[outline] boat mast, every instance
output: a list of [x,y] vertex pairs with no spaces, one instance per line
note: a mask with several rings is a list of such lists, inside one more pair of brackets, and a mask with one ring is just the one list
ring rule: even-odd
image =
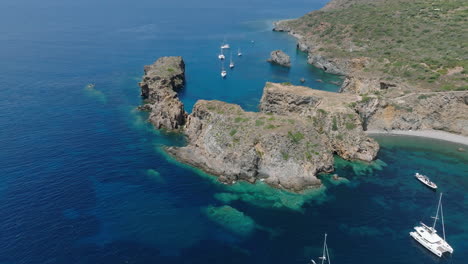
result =
[[328,264],[332,264],[331,263],[329,255],[328,246],[326,246],[326,254],[328,262]]
[[436,216],[432,218],[434,218],[434,223],[432,227],[433,230],[435,230],[435,226],[438,219],[439,213],[439,211],[441,204],[442,193],[441,192],[438,205],[436,213]]
[[322,261],[321,263],[323,264],[326,258],[326,244],[327,234],[325,233],[324,243],[323,248]]
[[442,204],[440,204],[441,215],[442,227],[444,241],[446,240],[445,235],[445,229],[444,224],[443,211]]

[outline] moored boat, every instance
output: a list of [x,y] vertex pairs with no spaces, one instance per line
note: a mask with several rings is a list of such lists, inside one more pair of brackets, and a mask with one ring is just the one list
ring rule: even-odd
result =
[[230,45],[227,43],[226,42],[226,38],[224,38],[224,40],[221,46],[221,49],[230,49]]
[[[434,222],[432,227],[430,227],[421,222],[419,226],[414,227],[415,231],[409,233],[411,237],[412,237],[419,243],[431,252],[437,256],[440,257],[447,253],[452,254],[454,250],[446,240],[445,235],[445,231],[443,214],[442,203],[441,204],[442,192],[440,196],[436,214],[434,218]],[[443,238],[439,236],[435,228],[437,221],[439,218],[439,211],[441,216],[442,230]]]
[[225,59],[225,55],[223,53],[223,49],[221,49],[221,51],[219,55],[218,54],[218,58],[221,60],[224,60]]
[[221,77],[224,78],[227,76],[227,73],[225,69],[224,68],[224,63],[222,63]]
[[[329,264],[331,263],[330,260],[328,248],[327,243],[327,235],[325,232],[324,239],[323,250],[322,254],[323,255],[318,258],[321,264],[327,263]],[[314,264],[318,264],[312,259],[311,258],[311,263]]]
[[433,182],[426,176],[418,173],[415,173],[415,177],[421,182],[430,188],[435,190],[436,188],[437,190],[437,185]]
[[230,62],[229,66],[232,70],[235,66],[235,65],[232,59],[232,51],[230,57]]

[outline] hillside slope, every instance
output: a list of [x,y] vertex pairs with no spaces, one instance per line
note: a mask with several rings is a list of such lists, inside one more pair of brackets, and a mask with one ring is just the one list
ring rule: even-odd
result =
[[[277,31],[289,31],[300,38],[302,48],[307,50],[310,54],[317,54],[328,59],[344,73],[362,77],[370,76],[393,83],[404,83],[413,93],[415,90],[428,91],[468,90],[466,69],[468,65],[468,29],[467,25],[468,11],[468,2],[461,0],[365,0],[333,0],[322,9],[309,13],[299,19],[283,21],[276,25]],[[312,64],[322,65],[324,63],[316,59],[309,59]]]

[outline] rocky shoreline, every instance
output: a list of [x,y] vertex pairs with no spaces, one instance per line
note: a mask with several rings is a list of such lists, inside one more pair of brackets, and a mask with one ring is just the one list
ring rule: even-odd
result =
[[[468,137],[468,91],[429,92],[420,90],[404,82],[390,82],[378,76],[369,75],[363,71],[368,62],[367,58],[354,58],[350,59],[325,57],[318,47],[322,47],[317,43],[313,43],[307,38],[297,32],[287,24],[292,20],[282,20],[274,23],[273,31],[286,32],[297,39],[297,48],[308,53],[308,63],[331,74],[344,75],[345,79],[339,93],[360,95],[363,99],[352,106],[360,116],[365,130],[369,129],[389,131],[394,130],[440,130]],[[338,2],[339,8],[344,8],[345,1],[331,1],[326,9],[334,9],[332,2]]]
[[169,147],[165,150],[176,159],[199,168],[218,177],[221,182],[230,184],[240,180],[251,182],[262,181],[274,187],[296,192],[302,191],[308,188],[321,186],[321,182],[317,175],[323,172],[328,173],[333,171],[334,162],[333,155],[336,154],[345,159],[352,160],[372,161],[376,156],[380,146],[363,132],[360,116],[349,106],[363,99],[357,95],[337,94],[289,84],[266,83],[260,103],[260,112],[246,112],[238,105],[217,101],[199,100],[194,106],[191,114],[186,114],[176,92],[185,81],[183,60],[179,57],[164,57],[159,59],[152,65],[145,67],[145,74],[140,85],[146,104],[139,108],[150,111],[149,120],[157,128],[181,131],[187,136],[188,145],[183,147]]

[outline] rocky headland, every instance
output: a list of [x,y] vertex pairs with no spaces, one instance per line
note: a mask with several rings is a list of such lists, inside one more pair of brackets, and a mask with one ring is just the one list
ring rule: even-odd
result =
[[[459,49],[453,36],[444,38],[453,45],[438,41],[443,36],[430,36],[435,28],[453,28],[454,32],[459,30],[459,16],[463,9],[457,8],[463,5],[462,1],[455,1],[442,12],[440,7],[432,9],[432,2],[426,0],[416,3],[407,0],[387,1],[355,0],[332,0],[323,9],[309,13],[298,19],[285,20],[276,22],[273,30],[288,33],[297,38],[297,48],[308,53],[308,62],[326,72],[345,76],[340,92],[345,94],[361,96],[361,100],[350,105],[360,116],[364,129],[381,130],[441,130],[462,135],[468,137],[468,91],[464,66],[467,60],[463,58],[463,48]],[[383,23],[372,23],[376,20],[388,19],[391,25],[387,28],[375,26]],[[392,33],[396,26],[413,34]],[[433,28],[429,31],[424,29],[429,20]],[[425,38],[428,45],[417,44]],[[443,16],[444,20],[436,19]],[[390,35],[393,39],[388,41]]]
[[291,65],[290,56],[280,50],[275,50],[271,52],[270,57],[267,61],[271,63],[279,65],[285,67],[291,67]]
[[312,187],[320,186],[321,182],[317,175],[322,172],[332,172],[334,168],[334,153],[348,160],[372,161],[376,156],[379,149],[378,144],[364,133],[359,115],[350,105],[356,104],[362,100],[362,96],[331,93],[288,84],[266,83],[260,105],[260,112],[246,112],[238,105],[217,101],[199,100],[194,106],[191,114],[187,115],[177,95],[177,91],[182,87],[185,81],[184,64],[181,57],[164,57],[157,60],[153,65],[145,66],[145,72],[140,87],[145,103],[140,109],[150,111],[149,120],[157,128],[181,131],[187,136],[188,144],[183,147],[169,147],[165,150],[177,159],[217,176],[220,181],[229,184],[241,180],[250,182],[263,181],[271,186],[297,192]]
[[178,98],[178,91],[185,85],[185,64],[182,57],[161,57],[153,64],[144,67],[144,75],[139,85],[141,88],[141,95],[144,99],[145,104],[139,107],[140,110],[149,111],[149,121],[158,129],[166,129],[170,130],[179,129],[184,125],[187,115],[184,109],[183,103]]

